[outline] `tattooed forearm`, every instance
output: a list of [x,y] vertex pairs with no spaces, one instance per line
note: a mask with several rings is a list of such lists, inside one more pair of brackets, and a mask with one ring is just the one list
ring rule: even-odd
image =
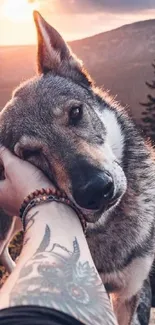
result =
[[51,234],[50,227],[46,225],[45,233],[41,243],[31,260],[28,261],[20,273],[19,278],[10,295],[10,306],[21,305],[37,305],[44,306],[56,309],[73,316],[86,324],[115,324],[112,313],[109,307],[109,302],[100,279],[94,267],[90,266],[89,262],[80,263],[80,250],[78,242],[76,238],[74,239],[72,251],[56,243],[50,249]]

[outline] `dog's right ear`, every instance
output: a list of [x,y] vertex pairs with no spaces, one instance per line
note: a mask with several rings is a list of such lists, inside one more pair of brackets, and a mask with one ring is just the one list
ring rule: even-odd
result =
[[34,13],[34,18],[37,30],[38,40],[38,70],[39,74],[44,74],[50,71],[62,75],[66,77],[71,77],[75,80],[76,79],[83,79],[83,82],[87,82],[87,84],[91,85],[91,80],[83,68],[82,64],[71,51],[70,49],[59,33],[51,26],[47,23],[41,15],[36,11]]

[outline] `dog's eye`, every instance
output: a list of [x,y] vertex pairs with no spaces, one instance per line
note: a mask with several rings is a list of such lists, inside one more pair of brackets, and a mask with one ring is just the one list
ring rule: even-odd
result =
[[82,112],[83,114],[82,109],[82,105],[80,106],[75,106],[70,109],[69,116],[69,123],[72,125],[76,126],[81,119],[82,117]]

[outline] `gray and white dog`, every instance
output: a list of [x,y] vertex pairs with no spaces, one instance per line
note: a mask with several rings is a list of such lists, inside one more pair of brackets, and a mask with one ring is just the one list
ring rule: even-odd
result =
[[[80,62],[73,54],[57,31],[53,28],[41,17],[39,13],[35,12],[34,16],[38,34],[38,76],[21,85],[14,93],[11,100],[2,111],[0,118],[0,142],[21,157],[31,162],[40,168],[54,183],[58,187],[65,191],[70,199],[83,211],[87,222],[87,239],[92,256],[107,290],[110,294],[119,325],[129,325],[133,320],[133,316],[137,307],[139,295],[145,281],[148,277],[154,259],[155,237],[155,166],[153,152],[150,146],[144,142],[129,117],[121,107],[96,88]],[[7,230],[11,222],[6,218],[2,225]]]

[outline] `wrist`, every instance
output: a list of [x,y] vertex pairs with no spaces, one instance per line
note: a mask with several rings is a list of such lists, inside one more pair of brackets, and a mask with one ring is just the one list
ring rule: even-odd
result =
[[64,232],[69,231],[72,235],[76,234],[76,230],[78,229],[79,231],[83,233],[82,227],[79,219],[75,211],[70,207],[65,204],[60,202],[53,201],[51,202],[45,202],[30,209],[30,211],[26,214],[25,219],[25,228],[26,232],[28,231],[29,227],[29,223],[32,217],[34,216],[36,227],[40,226],[44,227],[47,225],[49,225],[53,231],[53,235],[55,235],[58,230],[59,234],[62,230]]
[[69,250],[72,249],[72,244],[76,237],[78,240],[82,249],[82,256],[87,256],[91,257],[83,230],[79,219],[76,213],[69,207],[61,203],[55,202],[49,202],[51,203],[46,203],[36,207],[32,208],[30,212],[26,215],[26,225],[24,238],[24,242],[27,242],[26,247],[24,244],[24,251],[27,246],[32,247],[32,245],[36,247],[40,245],[41,240],[46,232],[46,239],[50,238],[52,243],[57,242],[63,246],[65,245]]
[[23,222],[23,226],[25,231],[26,223],[26,216],[31,209],[36,206],[43,205],[50,202],[55,202],[62,203],[70,207],[78,216],[82,226],[84,233],[86,232],[86,222],[84,217],[82,213],[68,198],[65,193],[55,189],[49,188],[45,189],[43,188],[40,190],[36,190],[27,196],[23,202],[23,203],[20,209],[20,216]]

